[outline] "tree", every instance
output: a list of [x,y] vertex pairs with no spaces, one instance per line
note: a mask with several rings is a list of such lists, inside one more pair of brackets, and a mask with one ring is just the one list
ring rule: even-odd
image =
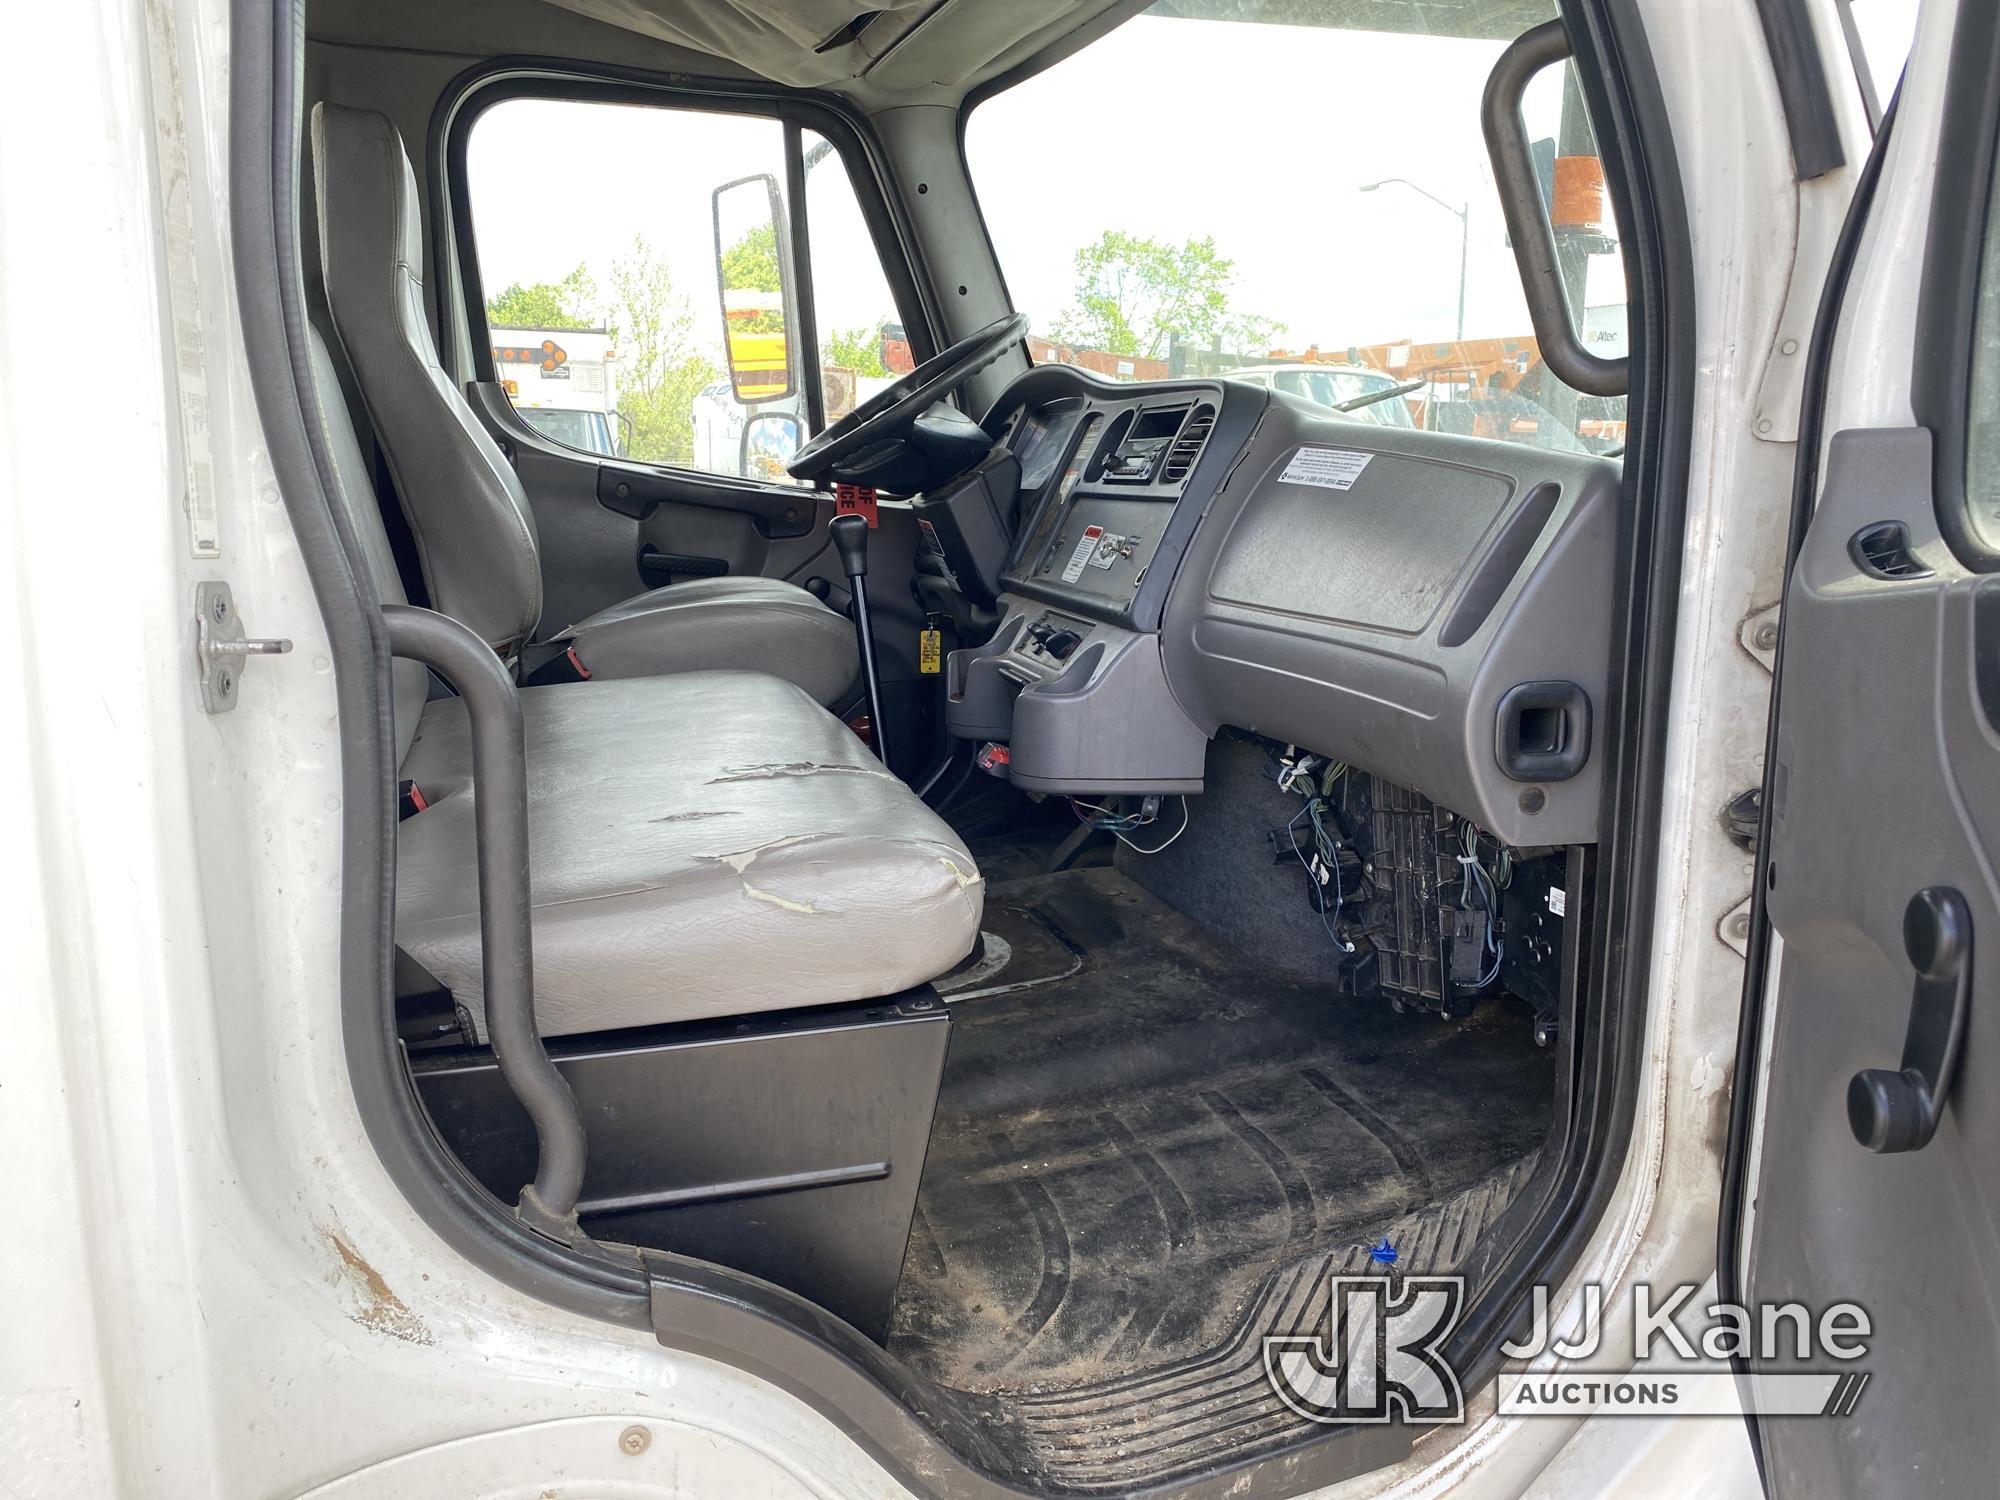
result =
[[675,288],[670,270],[643,236],[635,236],[629,253],[614,260],[609,273],[610,326],[619,348],[620,410],[633,422],[629,455],[642,460],[686,465],[693,461],[692,403],[701,390],[721,377],[717,366],[693,344],[693,316],[686,298]]
[[595,326],[599,317],[597,284],[585,265],[580,264],[559,282],[513,283],[486,301],[488,326],[541,329],[585,328]]
[[831,330],[822,341],[820,354],[822,366],[850,369],[859,377],[886,377],[889,372],[882,358],[880,330],[862,327],[849,330]]
[[766,222],[749,230],[723,252],[721,259],[722,285],[728,288],[772,292],[781,291],[782,283],[774,222]]
[[1267,344],[1283,326],[1269,318],[1230,312],[1228,295],[1235,263],[1219,254],[1212,235],[1175,244],[1111,229],[1076,253],[1077,288],[1073,307],[1059,321],[1052,335],[1059,341],[1112,353],[1152,359],[1166,358],[1174,339],[1241,352]]
[[732,293],[779,294],[784,286],[778,255],[775,224],[768,222],[751,229],[721,253],[720,261],[721,283],[730,330],[739,333],[784,332],[784,310],[776,304],[764,307],[745,307]]
[[1287,327],[1282,321],[1254,314],[1232,314],[1226,318],[1211,340],[1212,345],[1227,353],[1263,356],[1273,349]]

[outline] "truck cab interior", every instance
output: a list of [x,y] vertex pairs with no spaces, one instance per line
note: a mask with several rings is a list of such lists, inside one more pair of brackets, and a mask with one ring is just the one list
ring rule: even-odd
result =
[[[1318,1424],[1273,1395],[1259,1334],[1309,1325],[1328,1271],[1374,1265],[1466,1277],[1465,1369],[1488,1368],[1527,1278],[1560,1263],[1619,1134],[1637,994],[1625,932],[1660,690],[1645,656],[1673,570],[1653,556],[1667,433],[1667,292],[1632,91],[1593,23],[1526,0],[1443,7],[1418,27],[1401,4],[749,5],[607,0],[308,4],[279,208],[296,238],[296,379],[347,591],[375,644],[342,726],[387,767],[371,810],[390,847],[383,965],[357,973],[346,1043],[367,1122],[398,1181],[459,1251],[538,1295],[756,1369],[838,1416],[899,1472],[956,1493],[1172,1491],[1255,1470],[1271,1493],[1385,1463],[1410,1431]],[[1116,80],[1213,56],[1274,58],[1295,42],[1392,70],[1423,127],[1320,142],[1330,183],[1244,167],[1274,243],[1231,242],[1227,221],[1141,209],[1233,153],[1283,156],[1272,114],[1187,104],[1165,134]],[[616,454],[568,446],[516,407],[499,327],[621,437]],[[609,332],[591,395],[561,345],[568,329]],[[1142,289],[1174,279],[1190,306],[1141,328]],[[1216,315],[1228,287],[1299,301]]]

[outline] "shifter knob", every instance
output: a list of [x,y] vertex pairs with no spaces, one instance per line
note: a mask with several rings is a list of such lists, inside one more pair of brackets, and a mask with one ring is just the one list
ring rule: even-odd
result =
[[833,545],[839,556],[846,576],[851,579],[867,576],[868,523],[861,515],[845,514],[835,517],[830,524],[830,533]]
[[856,632],[859,659],[866,691],[874,746],[884,765],[888,765],[888,732],[882,716],[879,676],[871,627],[866,582],[867,565],[868,523],[862,515],[849,513],[835,516],[830,524],[831,540],[840,557],[852,594],[852,618]]

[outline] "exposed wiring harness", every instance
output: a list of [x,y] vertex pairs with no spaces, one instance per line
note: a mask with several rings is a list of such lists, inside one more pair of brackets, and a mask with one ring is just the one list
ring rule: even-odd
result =
[[[1337,924],[1344,909],[1346,896],[1339,860],[1344,840],[1332,816],[1330,801],[1341,778],[1347,773],[1347,764],[1299,753],[1290,745],[1280,759],[1277,783],[1281,790],[1301,796],[1305,803],[1285,826],[1291,849],[1318,894],[1315,903],[1330,938],[1343,953],[1354,954],[1355,944],[1341,934]],[[1311,856],[1301,838],[1301,822],[1309,823]],[[1330,908],[1325,896],[1329,886],[1333,897]]]
[[1475,983],[1474,988],[1483,988],[1499,976],[1505,943],[1496,934],[1496,916],[1500,904],[1498,892],[1512,882],[1512,856],[1505,847],[1496,845],[1495,864],[1498,875],[1488,870],[1479,853],[1479,830],[1468,820],[1461,820],[1461,852],[1455,857],[1462,871],[1461,906],[1467,910],[1473,910],[1475,889],[1484,912],[1483,952],[1491,958],[1488,966]]
[[1157,854],[1173,844],[1187,831],[1191,817],[1186,795],[1179,797],[1182,815],[1181,823],[1166,840],[1150,847],[1136,843],[1125,835],[1157,821],[1160,799],[1156,796],[1144,796],[1137,811],[1121,812],[1071,796],[1067,799],[1080,821],[1098,830],[1109,832],[1121,843],[1141,855]]
[[[1266,773],[1283,793],[1301,799],[1287,821],[1266,835],[1281,864],[1295,863],[1307,876],[1309,898],[1336,949],[1350,956],[1371,945],[1393,959],[1432,964],[1439,990],[1430,997],[1443,1014],[1457,1014],[1454,997],[1471,997],[1500,981],[1507,959],[1501,893],[1512,885],[1517,854],[1471,821],[1417,797],[1413,808],[1380,805],[1372,777],[1356,782],[1346,763],[1287,744],[1281,749],[1268,740]],[[1370,852],[1369,831],[1389,840],[1387,886]],[[1449,870],[1456,863],[1460,877],[1454,891]],[[1394,903],[1390,917],[1380,916],[1383,901]],[[1404,975],[1413,989],[1424,975]],[[1397,990],[1384,972],[1383,987]],[[1350,831],[1357,816],[1362,830]]]

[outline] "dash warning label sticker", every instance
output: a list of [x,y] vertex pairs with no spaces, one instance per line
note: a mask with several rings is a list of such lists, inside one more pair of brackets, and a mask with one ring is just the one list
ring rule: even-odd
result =
[[1310,485],[1343,491],[1350,488],[1369,463],[1372,455],[1364,452],[1307,446],[1298,449],[1281,475],[1280,482]]
[[1097,525],[1092,525],[1085,528],[1060,577],[1064,583],[1075,583],[1080,579],[1084,568],[1093,556],[1104,533],[1104,527]]

